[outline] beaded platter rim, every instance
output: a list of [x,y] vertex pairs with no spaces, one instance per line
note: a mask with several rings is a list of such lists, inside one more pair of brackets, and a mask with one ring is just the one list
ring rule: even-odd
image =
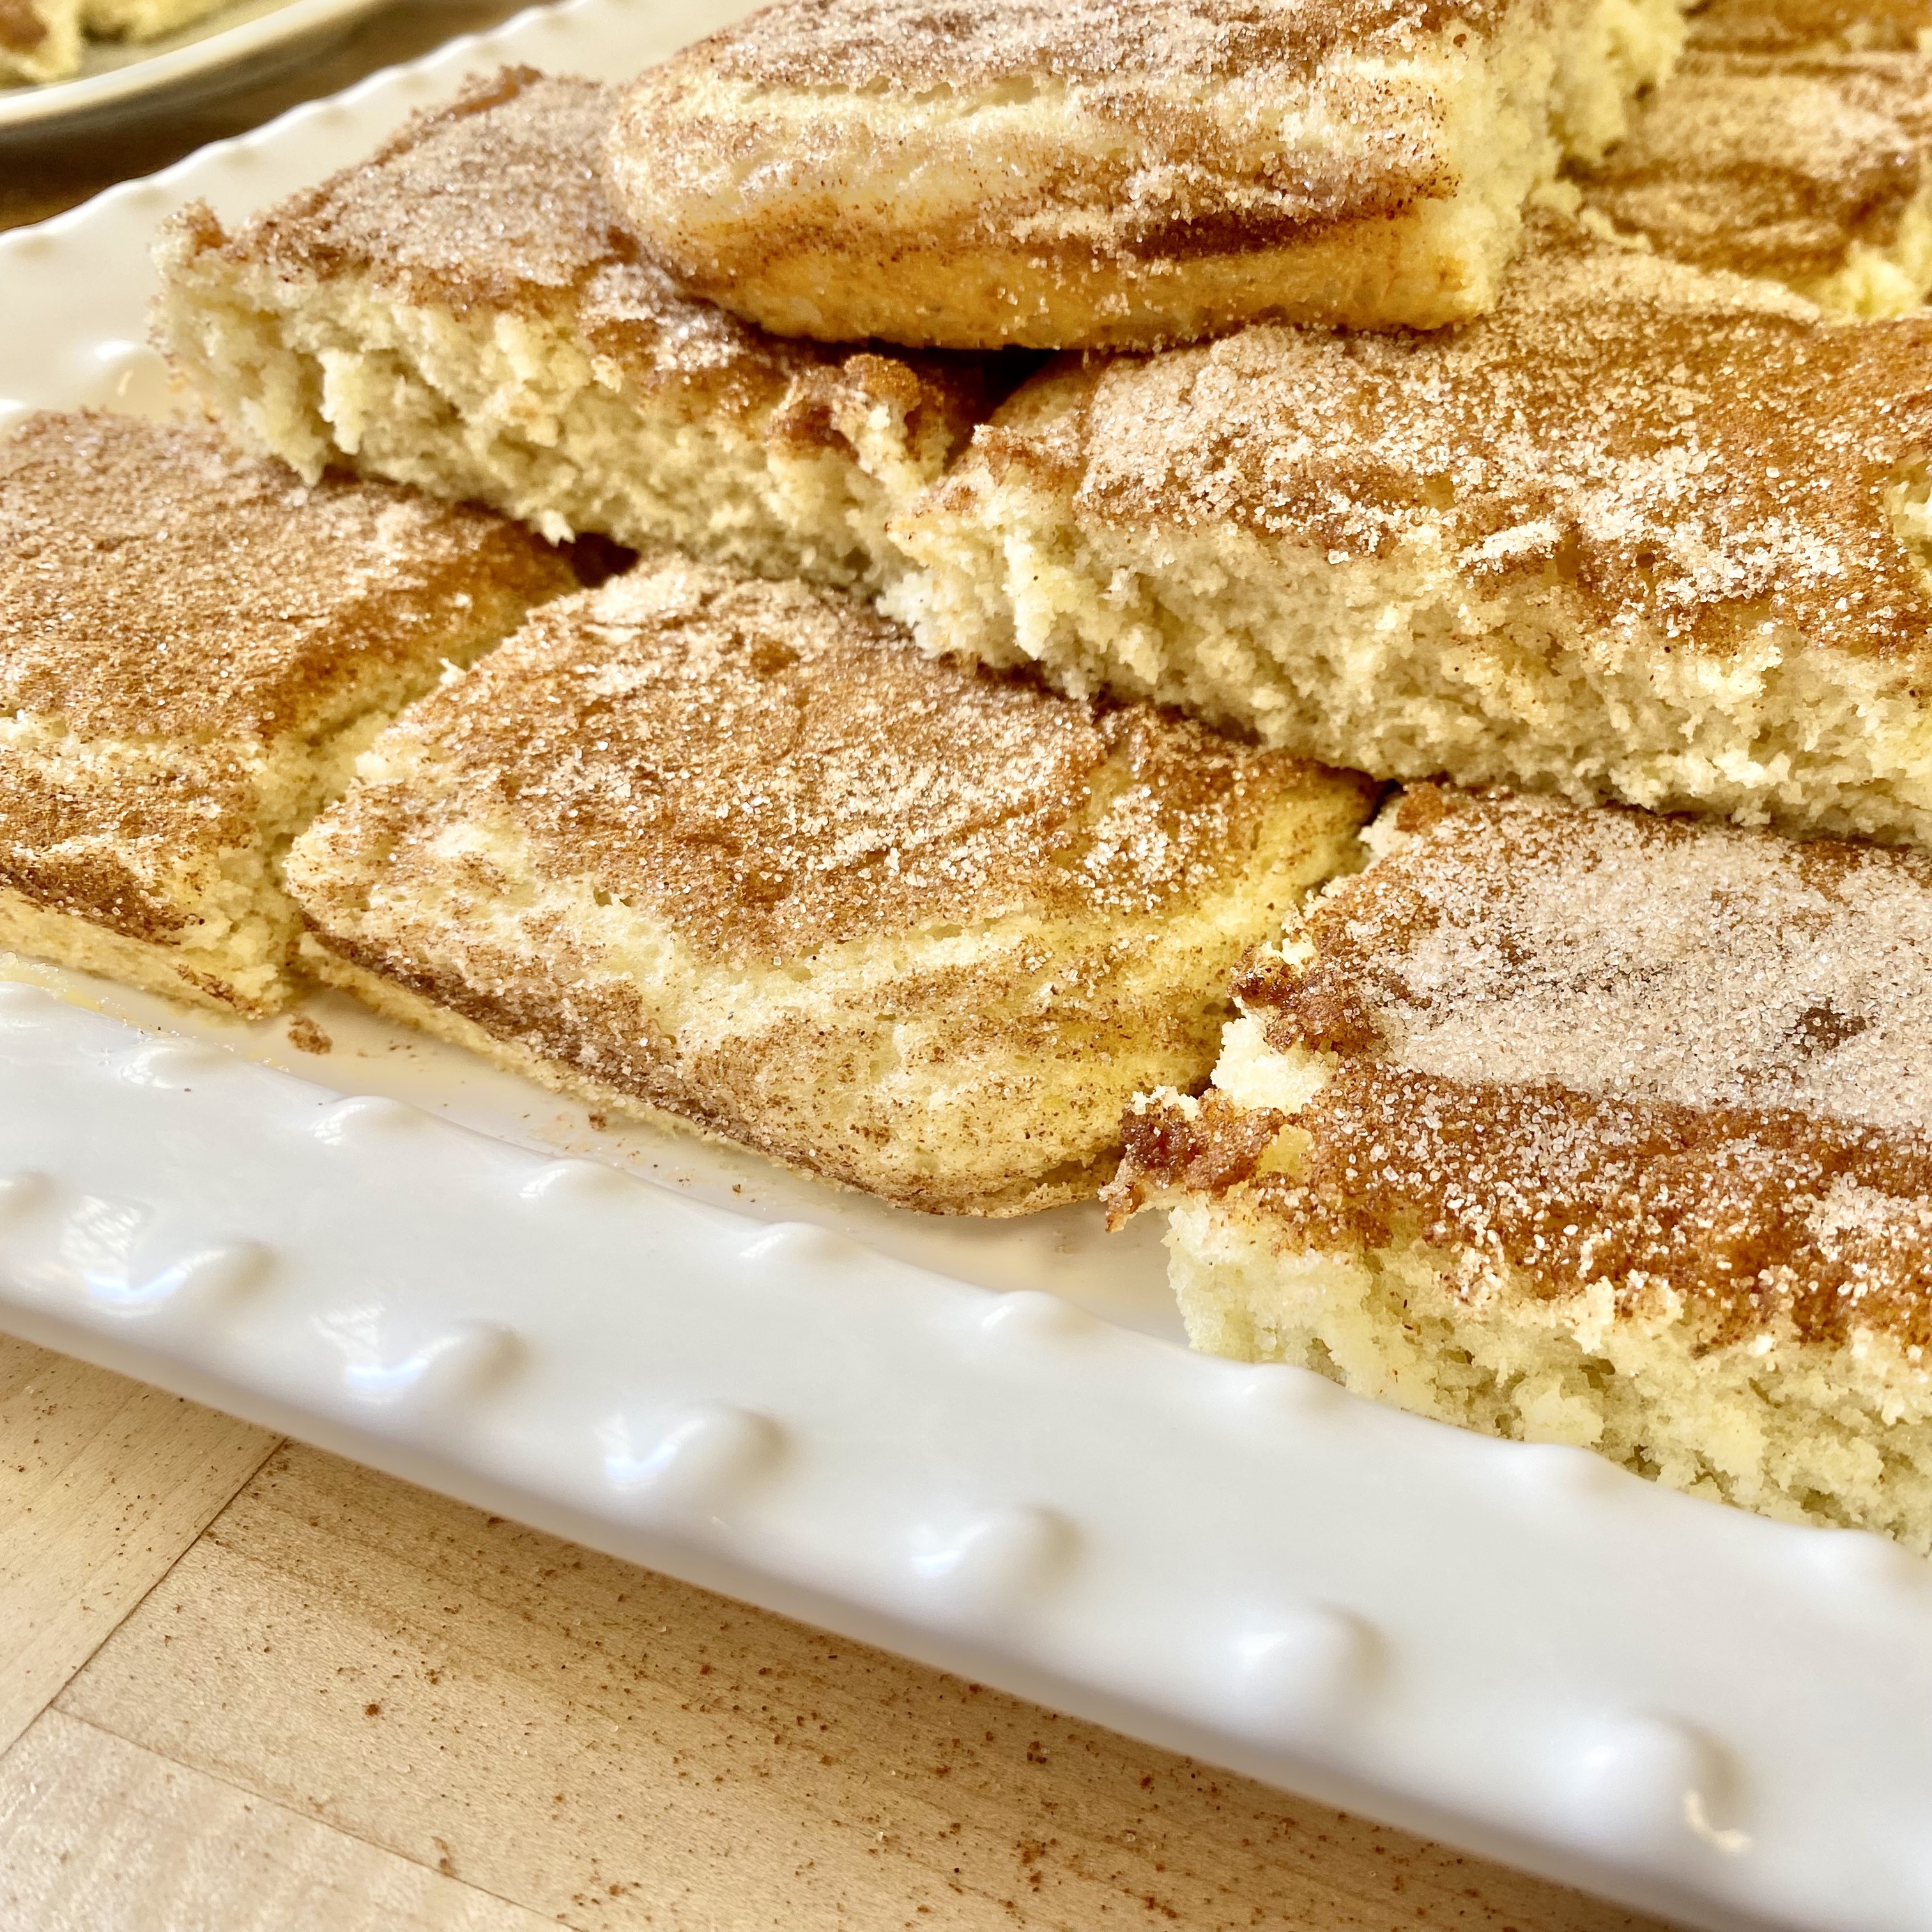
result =
[[[1932,1569],[1874,1536],[1792,1528],[1658,1490],[1579,1450],[1492,1442],[1361,1402],[1302,1371],[1198,1358],[1096,1298],[1052,1293],[1053,1256],[968,1260],[963,1233],[894,1245],[886,1220],[842,1226],[794,1190],[759,1216],[476,1125],[428,1084],[406,1098],[368,1090],[345,1055],[293,1072],[261,1040],[44,973],[0,983],[0,1325],[538,1526],[1247,1774],[1694,1924],[1886,1932],[1932,1925]],[[196,194],[231,218],[367,152],[409,112],[504,61],[617,79],[746,8],[740,1],[567,0],[303,108],[34,228],[0,237],[0,424],[28,406],[164,406],[165,378],[142,340],[148,241],[161,215]]]

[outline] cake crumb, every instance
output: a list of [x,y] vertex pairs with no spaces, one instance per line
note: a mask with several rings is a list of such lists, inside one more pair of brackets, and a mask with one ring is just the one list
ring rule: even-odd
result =
[[330,1036],[308,1015],[298,1015],[290,1021],[286,1034],[291,1044],[301,1052],[319,1055],[327,1054],[332,1051],[333,1042]]

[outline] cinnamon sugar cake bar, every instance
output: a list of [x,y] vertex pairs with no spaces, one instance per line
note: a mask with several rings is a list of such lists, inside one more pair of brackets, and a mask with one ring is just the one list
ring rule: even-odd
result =
[[1204,1096],[1154,1095],[1136,1104],[1114,1206],[1166,1205],[1174,1282],[1196,1346],[1244,1359],[1294,1361],[1418,1413],[1500,1436],[1584,1445],[1664,1482],[1789,1520],[1870,1528],[1932,1550],[1932,858],[1917,850],[1794,840],[1718,824],[1424,787],[1386,809],[1368,835],[1376,861],[1334,887],[1237,977],[1241,1009]]
[[1486,310],[1520,235],[1525,200],[1550,181],[1563,153],[1593,160],[1622,132],[1629,95],[1667,71],[1683,32],[1670,0],[780,0],[650,70],[629,88],[610,143],[613,185],[632,220],[688,287],[778,332],[833,340],[866,337],[956,348],[1144,348],[1210,337],[1258,319],[1370,327],[1438,326]]
[[174,33],[216,11],[229,0],[82,0],[83,22],[86,32],[97,37],[142,42]]
[[594,83],[513,69],[475,82],[450,106],[418,115],[371,158],[271,208],[230,234],[205,205],[188,208],[163,231],[157,338],[244,446],[281,458],[311,478],[332,462],[503,510],[557,539],[590,531],[640,549],[667,542],[771,574],[871,587],[898,566],[884,520],[939,473],[986,407],[989,374],[980,363],[782,343],[681,294],[642,251],[604,191],[601,148],[615,95]]
[[81,0],[0,0],[0,84],[44,82],[62,79],[78,70],[81,57]]
[[538,538],[484,511],[446,506],[392,486],[331,478],[308,485],[280,464],[231,455],[211,432],[110,416],[37,414],[0,442],[0,945],[204,1004],[254,1014],[272,1010],[287,994],[285,965],[298,922],[279,884],[280,856],[382,724],[404,704],[514,628],[532,603],[576,585],[574,574]]
[[1206,347],[1051,366],[1015,393],[946,479],[894,528],[920,565],[886,600],[928,642],[998,664],[1030,664],[1076,695],[1106,688],[1253,729],[1265,742],[1385,778],[1451,778],[1932,844],[1932,590],[1927,577],[1932,317],[1834,328],[1788,292],[1620,250],[1552,220],[1513,274],[1510,298],[1496,313],[1451,332],[1370,336],[1256,327]]
[[84,36],[142,42],[177,32],[228,4],[228,0],[0,0],[0,83],[57,81],[76,74],[81,66]]
[[514,639],[405,715],[364,754],[350,790],[296,844],[287,878],[310,927],[304,962],[373,1006],[614,1112],[671,1117],[806,1171],[926,1210],[1007,1215],[1094,1193],[1118,1155],[1120,1109],[1137,1086],[1204,1078],[1214,1056],[1232,962],[1354,853],[1374,794],[1366,782],[1238,744],[1144,707],[1090,706],[916,652],[896,626],[841,595],[668,556],[538,611]]
[[1678,260],[1778,280],[1835,313],[1850,316],[1902,314],[1919,304],[1932,285],[1932,7],[1919,0],[1858,12],[1814,0],[1734,0],[1692,16],[1689,48],[1670,80],[1636,111],[1630,135],[1590,174],[1584,194],[1592,213]]

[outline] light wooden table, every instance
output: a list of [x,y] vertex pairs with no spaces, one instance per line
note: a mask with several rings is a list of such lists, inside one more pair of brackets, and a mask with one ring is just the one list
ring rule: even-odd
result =
[[[1642,1932],[1631,1915],[479,1514],[92,1367],[0,1336],[0,1925],[9,1932],[530,1931],[543,1924],[702,1932],[1168,1928]],[[380,17],[298,74],[138,132],[0,156],[0,226],[33,220],[512,10],[500,0],[421,0]]]

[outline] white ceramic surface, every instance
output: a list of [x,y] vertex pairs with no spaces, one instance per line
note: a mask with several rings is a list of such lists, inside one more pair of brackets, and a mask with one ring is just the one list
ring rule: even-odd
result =
[[302,57],[314,42],[340,32],[389,0],[232,0],[218,12],[173,34],[146,43],[88,40],[80,71],[66,80],[0,88],[0,139],[53,138],[82,128],[95,132],[242,83]]
[[[1870,1537],[1789,1528],[1658,1490],[1576,1450],[1490,1443],[1356,1401],[1310,1375],[1194,1358],[1179,1346],[1150,1228],[1109,1242],[1088,1212],[994,1226],[933,1222],[831,1193],[677,1137],[596,1130],[579,1109],[327,998],[310,1010],[335,1042],[326,1058],[295,1052],[282,1028],[202,1019],[58,972],[14,964],[0,986],[0,1322],[556,1532],[1256,1774],[1700,1924],[1872,1932],[1932,1927],[1932,1568]],[[309,107],[0,245],[0,406],[168,406],[166,380],[142,341],[147,241],[163,213],[196,194],[231,217],[350,160],[463,75],[507,60],[616,77],[728,16],[728,9],[576,0]]]

